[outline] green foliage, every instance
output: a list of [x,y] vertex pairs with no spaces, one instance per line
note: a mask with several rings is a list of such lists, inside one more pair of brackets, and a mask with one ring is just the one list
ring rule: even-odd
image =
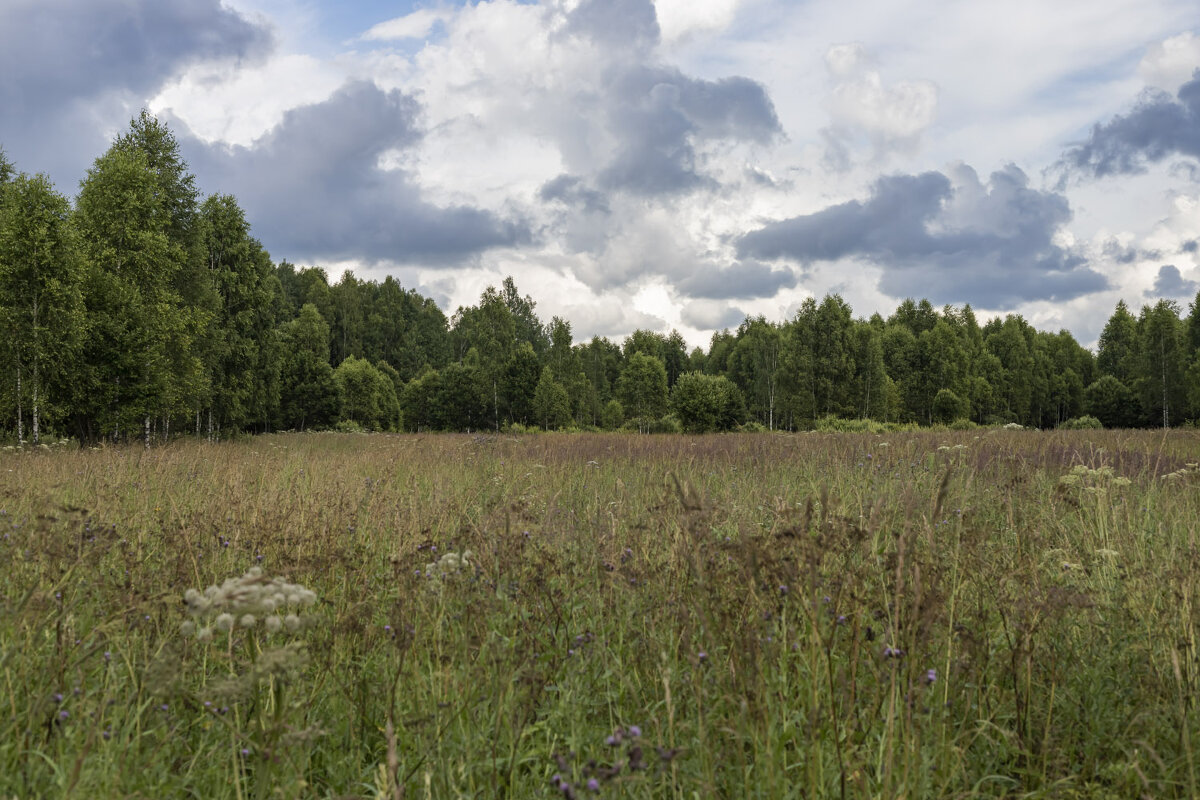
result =
[[329,328],[314,304],[306,303],[301,309],[299,316],[284,327],[281,333],[281,347],[283,355],[281,374],[280,426],[285,429],[303,430],[328,426],[336,420],[339,408],[338,387],[328,360],[329,346]]
[[1090,430],[1103,429],[1104,427],[1100,420],[1093,416],[1084,416],[1069,419],[1058,425],[1061,430]]
[[547,430],[555,430],[570,424],[571,418],[569,397],[565,388],[555,380],[553,371],[548,367],[544,367],[534,393],[532,405],[534,416],[540,426]]
[[643,420],[657,419],[667,411],[668,397],[667,378],[665,368],[659,359],[638,351],[628,358],[617,382],[617,395],[621,401],[627,415]]
[[380,406],[380,398],[383,382],[391,383],[366,360],[350,356],[341,363],[334,372],[334,378],[338,393],[339,405],[339,419],[353,421],[368,429],[377,429],[382,413]]
[[602,413],[601,422],[602,427],[606,430],[616,430],[624,425],[625,417],[624,409],[620,401],[614,398],[609,401],[605,406]]
[[675,416],[670,414],[656,419],[650,418],[632,418],[625,423],[623,430],[630,433],[653,434],[677,434],[683,432],[683,428],[679,419]]
[[1086,388],[1084,406],[1088,415],[1098,419],[1107,428],[1123,428],[1130,427],[1135,423],[1136,415],[1132,393],[1119,379],[1112,375],[1105,375]]
[[70,225],[68,201],[54,190],[46,176],[4,176],[0,191],[0,360],[5,378],[0,396],[3,400],[3,417],[13,421],[19,442],[28,434],[33,444],[39,444],[43,425],[57,428],[71,407],[72,381],[78,369],[77,356],[85,333],[81,287],[83,272]]
[[744,401],[740,391],[726,376],[712,376],[697,372],[690,372],[682,375],[676,383],[671,393],[671,406],[684,431],[690,433],[702,433],[732,430],[742,423],[745,417]]
[[205,390],[203,365],[191,346],[195,333],[209,323],[206,310],[186,305],[177,287],[190,259],[189,240],[180,229],[190,224],[195,212],[185,207],[188,189],[163,186],[172,171],[157,148],[150,153],[124,138],[95,162],[80,190],[75,217],[88,270],[84,292],[89,333],[82,355],[84,365],[75,384],[75,406],[86,437],[137,435],[149,418],[189,413]]
[[933,419],[945,425],[957,419],[965,418],[968,409],[966,404],[959,396],[949,389],[942,389],[937,392],[932,405]]

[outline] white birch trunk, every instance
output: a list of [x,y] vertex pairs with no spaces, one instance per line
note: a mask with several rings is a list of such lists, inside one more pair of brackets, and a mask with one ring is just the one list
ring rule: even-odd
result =
[[40,440],[39,409],[38,382],[38,373],[36,360],[35,359],[33,374],[32,399],[32,442],[35,446],[39,444]]
[[22,403],[21,399],[22,395],[22,378],[20,365],[18,361],[16,380],[17,410],[17,420],[18,446],[24,446],[24,427]]
[[144,440],[146,449],[150,449],[151,443],[151,419],[149,415],[146,415],[144,423]]

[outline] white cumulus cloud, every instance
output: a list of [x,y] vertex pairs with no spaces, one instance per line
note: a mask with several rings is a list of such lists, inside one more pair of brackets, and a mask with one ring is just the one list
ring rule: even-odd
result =
[[835,45],[827,51],[825,61],[833,86],[827,104],[832,125],[827,131],[831,160],[845,162],[849,160],[849,150],[857,139],[864,137],[872,144],[877,158],[893,150],[909,151],[914,148],[920,136],[934,121],[937,109],[938,89],[930,80],[900,81],[886,85],[876,64],[864,46],[858,43]]
[[451,11],[439,9],[420,9],[401,17],[395,18],[376,24],[363,34],[362,39],[372,41],[389,41],[409,39],[426,39],[439,22],[446,22],[452,15]]

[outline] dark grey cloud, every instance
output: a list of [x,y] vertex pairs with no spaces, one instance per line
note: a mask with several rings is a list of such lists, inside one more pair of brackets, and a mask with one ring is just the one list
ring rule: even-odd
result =
[[1102,252],[1104,256],[1120,264],[1128,264],[1140,260],[1154,260],[1162,255],[1156,250],[1140,250],[1135,247],[1124,247],[1116,238],[1110,238],[1103,243]]
[[781,288],[793,288],[798,284],[798,278],[794,270],[786,268],[774,269],[768,265],[753,260],[740,262],[723,270],[714,266],[702,267],[676,283],[676,288],[689,297],[715,299],[749,299],[774,297]]
[[734,306],[701,302],[693,302],[685,306],[681,312],[681,321],[688,325],[701,330],[719,330],[738,327],[747,317],[744,311]]
[[1075,172],[1094,177],[1144,172],[1146,163],[1158,162],[1172,156],[1188,156],[1200,159],[1200,69],[1191,80],[1182,86],[1175,97],[1161,91],[1147,92],[1128,114],[1115,116],[1109,123],[1094,125],[1087,140],[1069,149],[1062,158],[1058,166],[1065,172]]
[[1158,271],[1153,288],[1145,293],[1146,297],[1163,298],[1172,298],[1189,297],[1196,293],[1200,285],[1196,281],[1184,279],[1179,269],[1173,265],[1162,265]]
[[845,259],[862,260],[882,269],[880,289],[892,296],[923,296],[937,303],[969,303],[986,308],[1007,309],[1029,300],[1050,299],[1061,301],[1105,288],[1106,278],[1089,268],[1084,258],[1053,242],[1056,232],[1072,218],[1068,203],[1062,195],[1030,189],[1026,175],[1013,165],[992,174],[985,185],[971,168],[961,165],[953,170],[954,181],[942,172],[880,177],[867,200],[846,202],[814,213],[771,223],[738,239],[738,256],[793,260],[804,264]]
[[132,101],[135,111],[157,88],[188,65],[207,60],[255,58],[266,54],[273,47],[271,33],[215,0],[9,0],[0,6],[0,141],[26,171],[47,171],[61,184],[78,182],[89,162],[109,145],[101,131],[123,124],[132,115],[123,101]]
[[598,173],[600,187],[645,196],[680,193],[703,187],[715,187],[715,182],[703,174],[696,152],[696,142],[720,139],[768,143],[782,131],[773,104],[762,85],[741,76],[712,81],[694,78],[668,67],[643,66],[612,70],[602,86],[607,105],[607,127],[620,144],[614,158]]
[[385,92],[370,82],[352,81],[321,103],[289,110],[280,123],[251,147],[208,145],[193,138],[180,136],[183,151],[205,191],[233,193],[244,207],[256,233],[275,257],[299,261],[336,258],[402,262],[451,263],[489,248],[527,241],[529,229],[522,223],[502,220],[489,212],[465,206],[437,207],[423,200],[406,172],[379,170],[378,161],[385,152],[414,145],[421,135],[416,123],[419,107],[415,99],[396,90]]
[[1196,239],[1185,241],[1181,246],[1180,251],[1183,253],[1196,253],[1200,245]]
[[567,32],[593,40],[598,45],[611,48],[649,47],[657,44],[660,38],[660,30],[653,0],[584,0],[568,17]]
[[610,210],[607,198],[600,192],[587,186],[578,176],[562,174],[543,184],[539,191],[539,198],[544,202],[559,201],[567,205],[589,212],[608,214]]

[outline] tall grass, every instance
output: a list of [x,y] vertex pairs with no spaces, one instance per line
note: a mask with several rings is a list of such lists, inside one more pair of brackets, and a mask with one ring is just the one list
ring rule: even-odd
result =
[[[463,436],[280,435],[221,445],[180,441],[164,448],[0,453],[0,796],[157,797],[936,797],[1196,797],[1200,491],[1197,433],[967,431],[646,437],[613,435]],[[254,567],[309,588],[320,599],[294,635],[237,626],[205,643],[188,630],[184,593],[245,575]]]

